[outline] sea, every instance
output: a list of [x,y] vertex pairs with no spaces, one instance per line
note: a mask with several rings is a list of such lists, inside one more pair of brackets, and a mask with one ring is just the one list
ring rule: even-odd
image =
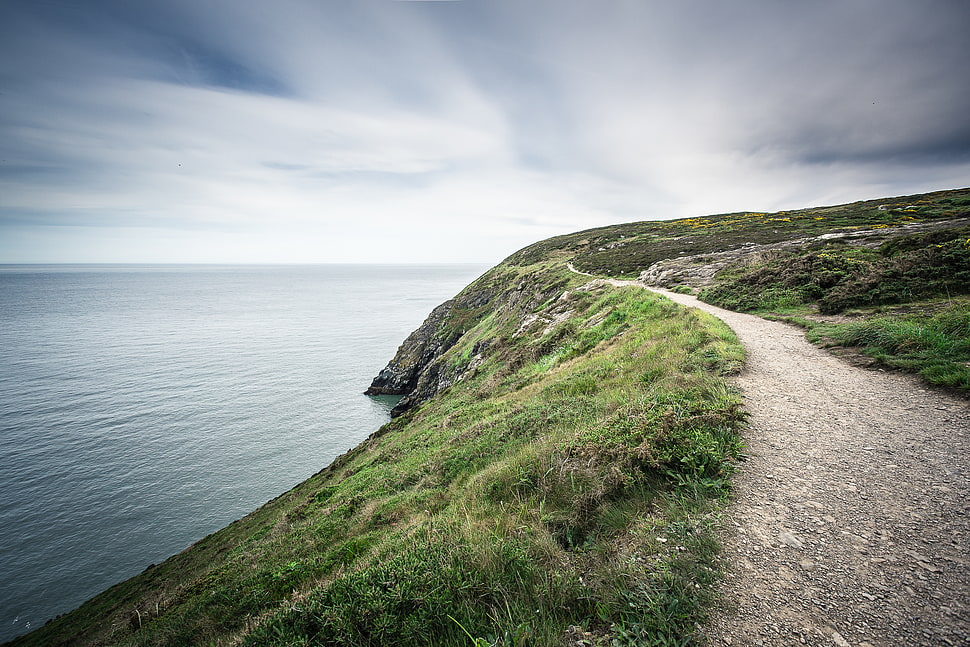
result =
[[405,339],[439,303],[449,299],[488,268],[482,265],[348,265],[276,266],[142,265],[0,266],[0,643],[73,609],[106,588],[166,559],[308,478],[387,422],[394,398],[363,396],[363,392]]

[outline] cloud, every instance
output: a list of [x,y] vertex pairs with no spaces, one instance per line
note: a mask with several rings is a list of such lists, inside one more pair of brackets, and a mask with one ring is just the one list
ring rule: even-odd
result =
[[970,46],[960,32],[970,15],[963,2],[714,2],[443,2],[192,2],[177,0],[148,7],[117,1],[29,3],[11,0],[0,11],[0,197],[0,260],[257,261],[498,260],[517,248],[545,236],[622,221],[686,216],[744,209],[782,209],[966,185],[970,163],[970,120],[963,74],[970,64]]

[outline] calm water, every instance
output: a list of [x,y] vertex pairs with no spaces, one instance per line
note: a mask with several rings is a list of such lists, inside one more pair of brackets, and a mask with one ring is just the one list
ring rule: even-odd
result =
[[135,574],[245,514],[321,469],[388,420],[389,403],[360,394],[405,338],[438,303],[448,299],[487,268],[477,266],[0,266],[0,642],[73,608],[111,584]]

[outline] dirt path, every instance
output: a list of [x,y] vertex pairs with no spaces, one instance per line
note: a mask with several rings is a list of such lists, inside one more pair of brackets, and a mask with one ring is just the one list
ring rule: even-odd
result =
[[747,367],[739,379],[751,416],[746,438],[749,456],[736,475],[736,498],[725,519],[724,562],[729,570],[722,585],[724,602],[706,631],[712,645],[844,645],[861,646],[970,645],[970,403],[927,389],[908,376],[855,368],[808,343],[798,328],[712,307],[685,295],[663,292],[673,300],[714,313],[735,330],[748,352]]

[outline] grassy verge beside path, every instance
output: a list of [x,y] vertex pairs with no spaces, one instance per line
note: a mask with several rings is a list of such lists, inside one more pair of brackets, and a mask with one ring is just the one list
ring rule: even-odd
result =
[[856,348],[882,365],[917,374],[933,385],[958,389],[970,397],[970,299],[958,299],[947,303],[930,315],[924,310],[915,313],[875,314],[851,322],[835,323],[818,322],[802,319],[801,323],[807,327],[809,340],[824,347],[841,347]]

